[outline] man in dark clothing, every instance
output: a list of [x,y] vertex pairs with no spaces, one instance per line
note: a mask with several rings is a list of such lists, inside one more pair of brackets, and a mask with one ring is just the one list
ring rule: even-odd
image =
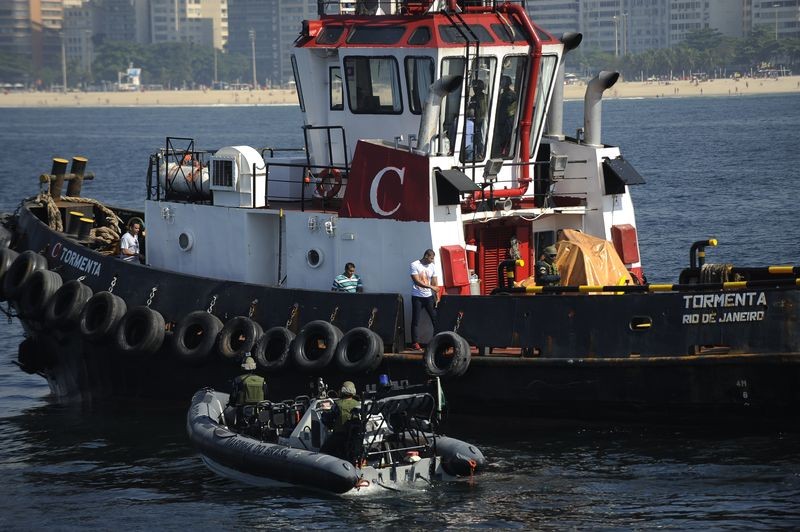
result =
[[545,248],[539,261],[536,262],[535,269],[535,274],[536,284],[542,286],[557,286],[560,282],[560,275],[558,269],[554,263],[557,253],[556,247],[551,245]]

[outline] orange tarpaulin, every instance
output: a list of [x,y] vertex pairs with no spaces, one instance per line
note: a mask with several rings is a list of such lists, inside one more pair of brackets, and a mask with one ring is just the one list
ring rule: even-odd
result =
[[[615,285],[634,284],[631,276],[619,257],[612,243],[571,229],[563,230],[564,239],[556,244],[558,252],[555,262],[561,277],[560,285],[565,286],[588,285],[598,285],[602,286]],[[531,277],[522,281],[521,286],[535,285],[535,278]]]

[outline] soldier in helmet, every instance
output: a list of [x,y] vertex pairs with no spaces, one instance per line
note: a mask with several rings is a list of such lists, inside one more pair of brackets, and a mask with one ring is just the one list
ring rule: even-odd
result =
[[253,358],[247,353],[241,366],[246,372],[233,380],[233,390],[231,396],[231,402],[238,406],[250,404],[256,404],[265,400],[267,393],[267,385],[264,378],[253,373],[256,368],[256,364]]
[[536,284],[542,286],[557,286],[560,282],[560,275],[558,269],[554,263],[557,254],[557,250],[555,246],[551,245],[544,249],[539,261],[535,263],[535,274]]
[[352,410],[361,408],[361,403],[356,397],[356,391],[354,383],[351,381],[344,381],[340,390],[340,398],[338,402],[339,414],[337,422],[337,429],[342,427],[347,422],[354,418]]

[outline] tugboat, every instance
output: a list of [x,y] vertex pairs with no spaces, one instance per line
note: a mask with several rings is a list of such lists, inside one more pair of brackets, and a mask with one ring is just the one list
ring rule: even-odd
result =
[[[542,416],[700,416],[700,420],[776,416],[796,418],[800,409],[800,267],[750,267],[706,263],[706,249],[715,246],[714,239],[691,243],[689,264],[674,284],[648,284],[640,257],[636,220],[629,188],[645,181],[618,149],[601,140],[601,97],[620,75],[601,71],[586,87],[583,130],[573,138],[562,133],[564,57],[581,43],[581,34],[555,36],[533,23],[520,3],[406,0],[352,13],[347,2],[323,2],[319,19],[304,21],[291,58],[303,121],[304,151],[295,153],[237,145],[202,151],[191,138],[170,138],[150,158],[143,212],[114,209],[80,196],[87,160],[54,159],[51,171],[40,178],[49,188],[4,219],[6,248],[0,250],[3,295],[28,334],[19,349],[19,366],[47,377],[54,395],[62,400],[109,396],[182,398],[205,386],[221,387],[233,376],[244,355],[251,352],[263,374],[280,374],[275,392],[289,394],[311,375],[346,376],[362,386],[378,372],[413,381],[428,375],[442,377],[453,412]],[[423,322],[424,352],[409,351],[412,306],[409,264],[428,250],[435,252],[440,297],[436,324]],[[120,232],[134,224],[146,228],[143,264],[118,259]],[[356,264],[366,290],[355,293],[331,292],[331,280],[350,262]],[[553,245],[557,283],[537,283],[534,267]]]
[[190,439],[209,469],[225,477],[258,486],[299,486],[337,493],[345,493],[412,488],[427,488],[437,481],[451,481],[459,477],[470,478],[486,465],[482,452],[471,444],[435,433],[441,413],[438,380],[431,386],[392,382],[384,374],[381,389],[374,385],[366,389],[358,414],[338,429],[342,443],[328,450],[336,434],[337,406],[335,396],[319,378],[315,396],[302,395],[282,402],[259,401],[255,404],[230,406],[228,394],[208,389],[200,390],[194,395],[187,417],[187,429]]

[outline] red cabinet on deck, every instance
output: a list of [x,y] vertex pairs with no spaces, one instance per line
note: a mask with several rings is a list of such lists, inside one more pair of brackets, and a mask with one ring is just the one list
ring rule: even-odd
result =
[[469,295],[469,274],[467,264],[466,250],[462,247],[457,245],[452,246],[442,246],[440,249],[441,263],[443,275],[443,283],[447,294],[456,294]]

